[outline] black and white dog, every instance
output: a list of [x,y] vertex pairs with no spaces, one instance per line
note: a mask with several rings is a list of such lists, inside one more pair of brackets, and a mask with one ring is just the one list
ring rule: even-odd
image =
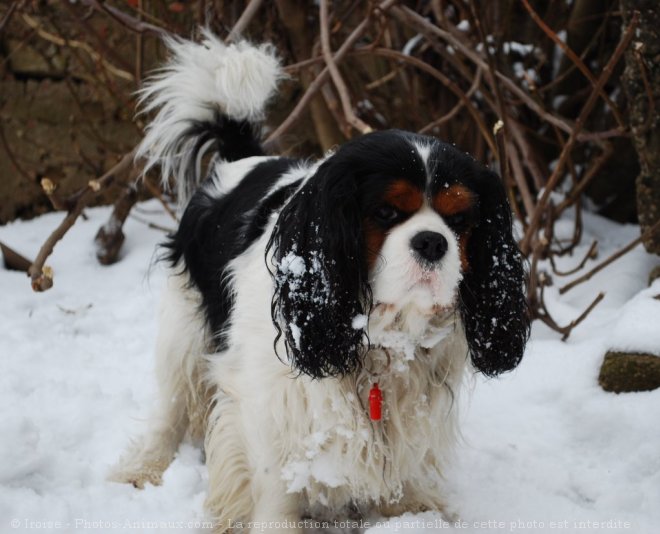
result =
[[[316,162],[264,155],[254,131],[282,74],[272,48],[241,43],[227,46],[206,32],[202,44],[170,40],[171,63],[142,90],[143,110],[156,112],[139,151],[148,168],[159,165],[165,180],[176,179],[180,197],[188,200],[178,230],[167,242],[167,260],[171,269],[161,311],[157,353],[157,370],[162,399],[150,431],[122,460],[113,478],[139,486],[159,482],[185,434],[203,437],[209,474],[207,509],[222,530],[238,521],[285,530],[299,530],[301,516],[340,516],[355,510],[386,515],[443,509],[442,476],[447,455],[456,439],[455,398],[470,364],[489,377],[513,368],[520,362],[529,333],[522,257],[512,236],[512,217],[501,180],[468,155],[437,139],[396,130],[371,133],[350,141]],[[208,174],[196,190],[204,154],[211,157]]]

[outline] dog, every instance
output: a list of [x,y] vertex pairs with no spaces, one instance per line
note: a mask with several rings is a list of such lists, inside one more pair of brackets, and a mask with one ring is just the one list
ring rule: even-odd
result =
[[457,436],[455,398],[472,368],[490,377],[512,369],[520,362],[530,330],[525,291],[525,264],[512,233],[512,216],[501,179],[469,155],[437,139],[399,130],[377,131],[351,140],[314,162],[264,154],[258,134],[265,107],[284,75],[273,47],[242,42],[228,46],[206,31],[200,43],[170,38],[170,62],[147,83],[140,96],[142,111],[155,113],[138,152],[146,170],[159,166],[164,182],[176,182],[184,207],[179,226],[164,246],[169,273],[161,309],[156,361],[161,400],[148,433],[125,454],[112,478],[141,488],[146,483],[158,484],[186,434],[203,440],[210,482],[205,507],[221,532],[237,524],[267,526],[280,531],[299,532],[304,517],[345,517],[355,513],[388,515],[446,509],[442,477]]

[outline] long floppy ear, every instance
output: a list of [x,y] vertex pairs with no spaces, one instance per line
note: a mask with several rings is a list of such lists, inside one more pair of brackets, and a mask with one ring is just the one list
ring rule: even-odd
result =
[[353,174],[343,165],[334,163],[331,156],[295,195],[280,214],[267,249],[267,256],[272,253],[272,269],[275,285],[271,314],[278,333],[278,340],[283,334],[288,358],[294,369],[314,378],[345,375],[359,368],[368,345],[366,337],[364,316],[368,315],[371,305],[371,295],[368,278],[357,186]]
[[468,240],[467,253],[469,268],[461,284],[461,313],[473,365],[485,375],[493,376],[515,368],[521,360],[530,331],[530,316],[525,292],[526,276],[523,257],[512,235],[512,215],[503,185],[499,177],[491,171],[482,171],[476,181],[479,199],[479,219]]

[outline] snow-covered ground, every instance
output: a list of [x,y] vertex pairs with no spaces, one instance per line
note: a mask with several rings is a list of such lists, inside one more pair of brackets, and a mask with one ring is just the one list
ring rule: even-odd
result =
[[[207,477],[200,450],[186,443],[165,475],[163,485],[142,490],[106,481],[106,475],[130,439],[139,433],[150,409],[155,387],[152,352],[156,327],[154,312],[164,274],[154,263],[155,246],[164,234],[134,219],[128,220],[122,261],[110,267],[99,266],[94,256],[93,235],[108,216],[108,208],[89,209],[88,220],[80,220],[48,260],[55,272],[55,288],[43,294],[33,294],[25,274],[0,270],[0,532],[74,531],[128,532],[207,531],[202,508]],[[660,351],[660,301],[651,297],[660,293],[660,280],[647,289],[647,274],[660,261],[637,248],[587,282],[559,298],[555,285],[546,292],[549,308],[561,324],[577,317],[600,290],[607,292],[604,300],[565,342],[541,323],[535,323],[527,354],[516,371],[492,381],[477,377],[462,399],[464,439],[447,481],[451,506],[459,513],[460,522],[443,522],[441,516],[431,512],[367,525],[371,534],[396,531],[491,532],[660,532],[660,391],[619,395],[602,392],[597,383],[600,362],[608,347]],[[63,215],[50,214],[32,221],[0,226],[0,240],[31,257]],[[637,227],[619,225],[587,215],[585,234],[599,240],[600,259],[638,235]],[[143,217],[172,227],[153,201],[139,206]],[[574,258],[564,258],[559,268],[570,269],[589,245],[586,241]]]

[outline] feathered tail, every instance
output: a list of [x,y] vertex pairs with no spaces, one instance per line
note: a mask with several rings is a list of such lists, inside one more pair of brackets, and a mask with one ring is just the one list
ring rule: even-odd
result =
[[161,169],[163,184],[175,181],[180,205],[185,203],[201,179],[202,158],[212,147],[222,159],[231,160],[262,154],[258,136],[253,133],[253,127],[263,116],[265,106],[283,75],[279,61],[272,46],[264,44],[256,46],[244,41],[227,46],[209,31],[204,29],[201,44],[177,38],[165,39],[171,54],[169,62],[154,76],[149,79],[139,93],[139,105],[143,114],[158,110],[155,118],[146,126],[144,138],[138,148],[136,158],[144,159],[144,173],[158,165]]

